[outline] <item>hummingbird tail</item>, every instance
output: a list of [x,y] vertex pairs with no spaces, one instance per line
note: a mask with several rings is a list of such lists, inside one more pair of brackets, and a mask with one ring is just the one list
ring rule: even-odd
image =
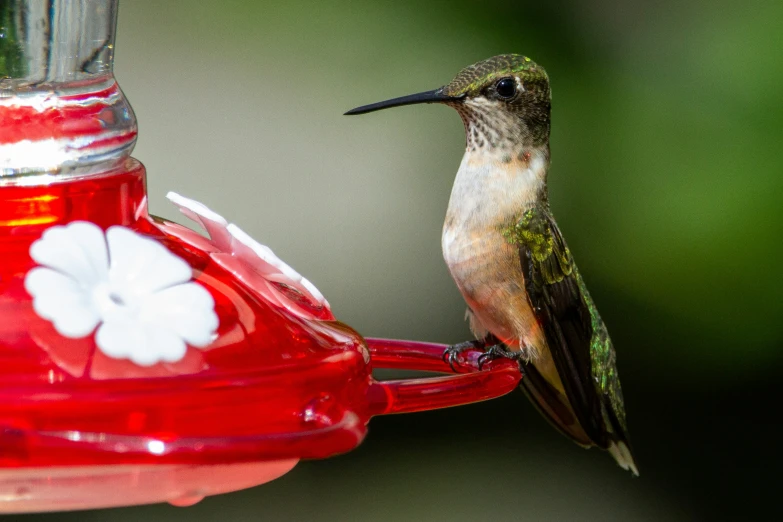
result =
[[623,469],[630,471],[636,476],[640,475],[626,435],[609,404],[604,406],[608,425],[600,440],[594,440],[589,437],[578,421],[567,398],[544,378],[532,363],[523,365],[524,378],[520,382],[520,387],[526,394],[536,408],[556,429],[579,445],[585,448],[598,447],[607,451]]
[[621,467],[626,470],[630,470],[635,476],[639,476],[639,473],[629,447],[622,441],[611,441],[607,450]]
[[524,364],[523,369],[524,376],[519,385],[542,416],[561,433],[584,448],[592,447],[594,443],[583,430],[564,395],[548,382],[541,374],[533,364]]

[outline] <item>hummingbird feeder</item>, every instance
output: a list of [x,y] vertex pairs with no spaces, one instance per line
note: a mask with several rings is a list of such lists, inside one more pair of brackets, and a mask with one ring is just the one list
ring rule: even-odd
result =
[[515,388],[521,376],[515,362],[495,359],[479,370],[477,350],[461,353],[458,375],[380,382],[371,377],[373,367],[453,372],[442,359],[444,345],[365,338],[338,320],[317,288],[236,226],[198,202],[170,192],[169,200],[208,234],[148,215],[144,166],[129,156],[138,134],[134,115],[112,73],[117,0],[9,0],[0,4],[0,314],[0,374],[0,513],[92,508],[160,502],[188,505],[206,496],[262,484],[286,473],[301,459],[324,458],[352,450],[364,439],[371,416],[441,408],[500,396]]

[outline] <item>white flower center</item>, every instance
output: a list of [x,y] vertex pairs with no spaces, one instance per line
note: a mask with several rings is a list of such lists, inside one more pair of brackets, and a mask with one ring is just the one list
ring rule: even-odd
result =
[[113,287],[109,282],[101,282],[94,287],[92,294],[93,302],[97,312],[106,320],[120,316],[127,317],[134,317],[138,316],[138,300],[132,293],[121,288]]

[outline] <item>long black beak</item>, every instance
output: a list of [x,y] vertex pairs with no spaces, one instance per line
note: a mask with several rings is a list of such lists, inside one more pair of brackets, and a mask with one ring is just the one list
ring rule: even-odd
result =
[[363,106],[358,107],[348,111],[343,115],[354,115],[363,114],[383,109],[408,105],[426,103],[440,103],[458,100],[462,97],[449,96],[444,94],[442,88],[439,89],[433,90],[396,98]]

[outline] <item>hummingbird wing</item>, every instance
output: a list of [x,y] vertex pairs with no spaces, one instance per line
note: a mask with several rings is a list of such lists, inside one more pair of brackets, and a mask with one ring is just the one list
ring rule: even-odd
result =
[[545,379],[536,379],[539,375],[531,363],[527,373],[531,376],[526,392],[536,401],[539,409],[565,433],[581,444],[591,444],[609,450],[623,468],[636,470],[630,448],[626,425],[623,398],[615,362],[615,352],[606,328],[585,286],[563,237],[547,207],[539,205],[526,210],[516,225],[509,230],[509,240],[517,244],[528,296],[530,303],[543,330],[547,344],[568,400],[582,431],[575,429],[572,417],[550,406],[556,403],[544,386],[548,384]]

